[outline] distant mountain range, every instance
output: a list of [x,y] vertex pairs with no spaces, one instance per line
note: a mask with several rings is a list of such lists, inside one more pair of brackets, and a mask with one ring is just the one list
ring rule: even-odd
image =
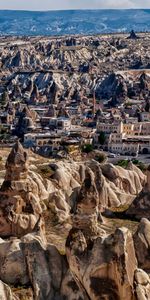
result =
[[0,11],[0,35],[35,35],[33,36],[42,35],[54,35],[77,34],[84,34],[82,35],[91,34],[105,33],[122,32],[129,32],[132,28],[136,31],[150,31],[150,9],[139,9],[135,10],[79,10],[57,11],[40,12],[22,11]]

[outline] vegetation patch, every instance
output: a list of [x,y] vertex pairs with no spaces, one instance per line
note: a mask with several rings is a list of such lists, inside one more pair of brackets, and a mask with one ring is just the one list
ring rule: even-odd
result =
[[49,165],[40,165],[42,166],[38,166],[38,172],[42,177],[42,178],[46,179],[50,179],[50,178],[54,173],[54,172]]
[[128,162],[130,161],[126,160],[119,160],[117,163],[117,165],[121,167],[126,169],[128,165]]
[[84,146],[83,144],[82,151],[83,153],[87,153],[87,154],[93,151],[93,145],[91,144],[85,144]]
[[[140,170],[145,171],[147,170],[147,165],[146,165],[142,162],[137,159],[132,159],[132,163],[137,166]],[[129,161],[130,160],[119,160],[117,163],[117,165],[121,167],[126,169],[128,165]]]
[[136,159],[131,161],[133,162],[132,163],[136,165],[140,170],[145,171],[147,170],[147,165],[140,161]]

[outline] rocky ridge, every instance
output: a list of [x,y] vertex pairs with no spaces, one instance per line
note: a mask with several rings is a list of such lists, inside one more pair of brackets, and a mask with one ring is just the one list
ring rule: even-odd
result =
[[[97,99],[109,99],[115,95],[120,99],[124,101],[126,96],[131,97],[137,96],[140,100],[142,94],[146,93],[149,86],[149,53],[148,49],[149,33],[143,36],[139,35],[140,39],[127,39],[128,35],[119,34],[112,36],[108,35],[104,36],[86,36],[80,37],[76,36],[68,38],[67,37],[49,38],[23,38],[7,38],[5,41],[1,38],[0,49],[1,66],[0,83],[0,93],[7,91],[10,99],[14,100],[22,98],[25,102],[30,102],[34,104],[35,100],[39,102],[57,103],[67,98],[76,99],[78,94],[80,102],[83,96],[90,98],[94,87]],[[147,77],[143,80],[143,71]],[[131,77],[134,84],[130,86]],[[141,82],[138,87],[136,83]]]
[[[6,162],[6,174],[0,190],[0,205],[1,211],[0,220],[1,224],[0,241],[0,272],[1,298],[9,300],[20,300],[25,299],[34,300],[89,300],[108,299],[148,300],[150,295],[149,262],[149,222],[146,218],[141,220],[134,235],[126,227],[118,228],[111,233],[106,230],[110,218],[103,218],[103,212],[108,208],[118,207],[127,203],[134,203],[134,198],[148,185],[149,177],[144,174],[130,162],[126,170],[109,164],[101,165],[94,160],[83,163],[71,161],[50,163],[51,174],[48,179],[43,179],[38,173],[38,167],[29,166],[29,156],[18,141],[12,149]],[[45,213],[50,219],[52,210],[57,218],[57,226],[63,230],[69,230],[63,255],[57,248],[53,239],[53,245],[47,238]],[[61,235],[61,230],[56,233]],[[120,197],[119,193],[125,196]],[[65,229],[67,224],[69,228]]]

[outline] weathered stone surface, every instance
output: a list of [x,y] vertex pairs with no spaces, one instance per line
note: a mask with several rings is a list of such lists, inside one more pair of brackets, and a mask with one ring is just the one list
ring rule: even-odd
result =
[[[33,231],[35,226],[38,222],[41,217],[44,207],[41,201],[48,196],[45,189],[43,184],[38,175],[33,175],[33,172],[28,173],[28,157],[27,153],[19,142],[17,142],[12,149],[8,157],[6,164],[6,172],[5,179],[0,189],[0,236],[17,236],[19,237],[29,232]],[[45,228],[41,220],[41,229]]]
[[8,182],[12,180],[17,180],[26,179],[27,175],[28,165],[28,158],[27,153],[23,148],[19,141],[14,145],[7,159],[6,164],[6,170],[5,181]]
[[[105,224],[101,225],[103,221],[101,214],[107,208],[116,207],[130,203],[143,187],[149,191],[149,175],[145,186],[145,175],[130,163],[126,170],[110,164],[101,165],[94,160],[78,163],[71,161],[60,161],[49,165],[52,171],[48,179],[44,179],[38,173],[38,167],[29,169],[28,157],[21,144],[17,143],[12,150],[7,160],[5,179],[0,190],[0,236],[8,239],[0,239],[0,278],[5,284],[25,287],[25,292],[21,289],[14,292],[10,290],[11,300],[22,300],[23,294],[28,296],[30,300],[97,300],[102,299],[127,300],[148,300],[150,287],[148,275],[141,270],[137,269],[137,264],[132,236],[128,229],[124,228],[118,229],[113,234],[107,234],[103,229]],[[60,254],[54,245],[49,244],[46,240],[43,213],[47,207],[46,218],[48,217],[49,209],[56,213],[57,221],[61,223],[61,228],[73,227],[69,234],[66,245],[67,262],[65,257]],[[149,272],[149,232],[150,222],[143,219],[134,237],[135,248],[139,267]]]
[[27,273],[27,269],[25,257],[23,251],[23,245],[20,239],[12,238],[11,240],[5,241],[1,239],[0,242],[0,277],[5,283],[10,284],[16,284],[25,285],[25,284],[29,283],[29,278]]
[[136,297],[137,300],[149,300],[150,298],[150,279],[148,275],[143,270],[139,269],[138,268],[135,272],[135,275]]
[[26,286],[31,285],[33,289],[34,299],[39,300],[54,300],[56,295],[60,294],[61,284],[63,276],[63,266],[65,266],[63,259],[56,248],[52,245],[46,243],[38,232],[37,233],[31,234],[26,235],[20,239],[12,238],[8,241],[0,240],[0,277],[5,283],[18,286]]
[[150,221],[146,220],[148,219],[143,218],[140,223],[136,232],[134,235],[134,239],[135,249],[139,267],[150,273]]
[[146,181],[145,175],[135,166],[131,163],[129,163],[127,169],[125,169],[119,166],[115,166],[111,164],[104,164],[102,167],[102,172],[105,177],[116,186],[116,193],[119,199],[122,203],[123,205],[123,198],[121,201],[121,194],[124,195],[124,203],[126,203],[134,199],[132,198],[137,195],[142,189],[142,187]]
[[46,184],[49,195],[48,202],[48,206],[55,212],[59,222],[63,222],[70,218],[70,212],[75,210],[76,202],[79,193],[80,187],[80,177],[78,171],[78,165],[74,163],[66,162],[61,162],[59,163],[50,165],[54,173],[50,179],[51,180],[47,180],[47,184]]
[[20,300],[24,299],[27,300],[25,299],[30,300],[34,300],[34,298],[33,291],[31,287],[27,288],[21,287],[17,289],[14,289],[13,291],[13,295],[15,298],[15,300]]
[[[83,189],[83,184],[85,180],[85,173],[88,167],[89,168],[92,176],[96,178],[96,182],[95,191],[98,203],[97,204],[99,214],[107,208],[117,207],[131,203],[138,193],[140,192],[145,181],[145,175],[137,168],[131,164],[130,162],[127,171],[120,167],[109,164],[100,165],[100,164],[93,160],[85,163],[78,163],[71,161],[60,161],[54,164],[54,163],[49,166],[52,169],[53,173],[49,179],[43,180],[37,169],[28,170],[28,159],[25,163],[26,167],[26,171],[21,173],[21,176],[27,177],[25,180],[17,179],[19,180],[4,181],[0,190],[1,198],[6,200],[0,203],[1,208],[7,204],[10,210],[14,209],[20,216],[22,211],[26,212],[26,203],[28,203],[28,213],[30,210],[30,215],[26,215],[24,221],[27,224],[23,226],[26,230],[31,222],[30,229],[34,228],[37,219],[36,215],[42,214],[42,212],[45,208],[42,201],[45,200],[49,208],[53,210],[55,213],[59,222],[63,222],[69,219],[71,213],[75,213],[79,195],[81,189]],[[1,222],[3,223],[8,236],[11,230],[10,225],[6,220],[1,218]],[[10,163],[5,176],[14,176],[12,171],[10,172]],[[18,218],[15,214],[15,221],[12,221],[16,224]],[[17,235],[22,229],[19,230],[19,225]],[[20,153],[24,153],[23,149]],[[22,221],[18,221],[18,223],[22,223]],[[19,163],[16,167],[19,168]],[[11,167],[13,169],[13,163]]]
[[134,217],[137,219],[145,218],[149,219],[150,217],[150,167],[148,167],[147,172],[147,176],[145,184],[142,190],[141,191],[134,200],[129,208],[126,212],[127,215],[130,216]]
[[75,300],[73,299],[80,300],[87,300],[89,299],[86,294],[83,287],[80,284],[77,279],[77,277],[75,280],[71,273],[69,269],[64,276],[61,287],[61,294],[63,298],[63,299],[70,300]]
[[106,299],[114,299],[129,300],[134,299],[134,288],[133,284],[134,280],[134,273],[137,264],[135,254],[133,242],[131,233],[125,228],[117,229],[115,233],[104,238],[100,237],[91,242],[87,241],[81,231],[73,229],[70,233],[66,245],[66,249],[67,257],[72,274],[75,276],[83,287],[89,298],[89,299],[94,300],[105,298]]
[[0,280],[0,300],[19,300],[19,298],[12,294],[10,287],[4,283]]
[[[113,208],[121,206],[129,205],[135,198],[142,189],[146,181],[146,176],[135,166],[130,162],[126,170],[118,166],[114,166],[111,164],[107,164],[101,165],[97,162],[93,160],[83,163],[78,163],[71,161],[70,162],[66,160],[65,162],[61,161],[51,165],[51,167],[54,173],[48,181],[47,179],[47,190],[49,194],[49,205],[55,212],[60,222],[67,220],[70,216],[70,211],[74,213],[76,212],[76,208],[80,206],[79,201],[79,194],[86,195],[84,200],[87,210],[88,206],[88,200],[85,199],[88,197],[89,190],[87,189],[85,184],[86,180],[85,181],[87,170],[91,174],[91,178],[94,178],[95,182],[94,195],[90,191],[92,198],[96,197],[97,201],[97,206],[99,214],[107,208]],[[91,208],[89,205],[89,211]]]
[[98,221],[102,221],[102,216],[101,218],[100,212],[102,211],[101,204],[103,207],[103,204],[99,202],[100,198],[100,194],[102,189],[102,178],[101,180],[102,175],[101,170],[99,164],[95,162],[96,163],[91,166],[91,168],[87,166],[85,169],[84,181],[81,186],[81,187],[77,201],[77,207],[75,213],[73,217],[73,226],[76,228],[84,230],[84,232],[87,232],[91,234],[97,235],[98,233]]

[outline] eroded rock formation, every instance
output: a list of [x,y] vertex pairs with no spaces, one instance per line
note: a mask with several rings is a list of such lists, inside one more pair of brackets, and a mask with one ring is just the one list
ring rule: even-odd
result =
[[[119,167],[108,164],[101,165],[94,160],[78,163],[71,161],[64,161],[49,164],[50,177],[44,180],[38,173],[37,167],[29,166],[29,158],[27,153],[18,141],[12,149],[6,162],[6,171],[5,178],[0,190],[0,291],[0,299],[5,300],[20,300],[24,299],[33,300],[111,300],[150,300],[150,281],[149,277],[150,269],[149,255],[150,241],[149,237],[150,223],[147,219],[142,219],[136,231],[133,236],[130,230],[124,227],[113,229],[111,233],[104,229],[107,223],[103,223],[103,218],[101,214],[106,208],[117,207],[132,202],[133,197],[143,189],[149,192],[149,170],[148,168],[147,182],[144,174],[130,162],[125,170]],[[67,238],[66,247],[63,249],[64,253],[60,253],[55,245],[48,241],[48,237],[52,234],[45,232],[44,219],[44,212],[47,208],[46,217],[51,218],[50,210],[56,213],[59,226],[65,231],[65,225],[72,226]],[[53,231],[51,239],[55,243],[55,236]],[[57,232],[57,238],[62,234]]]
[[12,149],[8,157],[6,164],[6,172],[5,179],[1,187],[0,192],[0,236],[6,237],[7,236],[21,236],[27,233],[32,231],[37,223],[41,223],[41,229],[45,230],[44,229],[44,225],[41,217],[43,210],[44,206],[40,203],[41,198],[39,186],[37,181],[30,176],[28,172],[28,157],[27,153],[19,142],[17,142]]
[[129,208],[126,213],[129,216],[131,216],[137,219],[146,218],[150,219],[150,165],[147,170],[147,176],[145,184],[142,190],[141,191],[134,200]]
[[142,218],[144,219],[141,219],[140,223],[136,232],[134,235],[134,239],[136,254],[138,261],[139,267],[150,273],[150,261],[149,257],[150,249],[150,221],[146,220],[148,219]]
[[85,177],[84,181],[81,186],[80,192],[77,201],[77,207],[75,213],[73,217],[73,226],[80,229],[80,228],[87,232],[89,232],[92,234],[97,235],[98,228],[98,224],[99,218],[102,222],[102,217],[100,216],[99,201],[99,192],[101,189],[101,171],[98,165],[97,166],[97,173],[99,174],[94,174],[90,168],[88,167],[85,168]]
[[[56,164],[50,165],[53,171],[53,175],[51,176],[50,181],[47,181],[47,189],[49,192],[49,204],[57,214],[59,220],[62,221],[69,217],[70,211],[75,213],[76,209],[81,212],[82,209],[79,209],[80,203],[80,198],[82,198],[82,207],[84,202],[86,207],[90,212],[94,204],[96,214],[99,214],[107,208],[113,208],[130,204],[141,191],[146,181],[146,176],[135,166],[130,162],[126,170],[122,168],[111,164],[107,164],[101,165],[93,160],[85,163],[78,163],[71,161],[59,162]],[[91,203],[94,198],[95,204]],[[81,214],[81,220],[82,218],[82,212]]]
[[93,300],[102,299],[119,299],[123,300],[130,299],[134,299],[134,289],[133,285],[134,279],[134,273],[137,265],[132,237],[131,233],[126,228],[116,229],[114,234],[103,237],[99,237],[92,241],[91,240],[87,240],[81,231],[73,229],[70,233],[66,243],[66,252],[70,268],[73,274],[78,280],[83,287],[89,299]]
[[135,281],[136,289],[136,294],[137,300],[148,300],[150,297],[150,280],[148,274],[143,271],[144,270],[138,269],[135,272],[135,279],[134,277]]

